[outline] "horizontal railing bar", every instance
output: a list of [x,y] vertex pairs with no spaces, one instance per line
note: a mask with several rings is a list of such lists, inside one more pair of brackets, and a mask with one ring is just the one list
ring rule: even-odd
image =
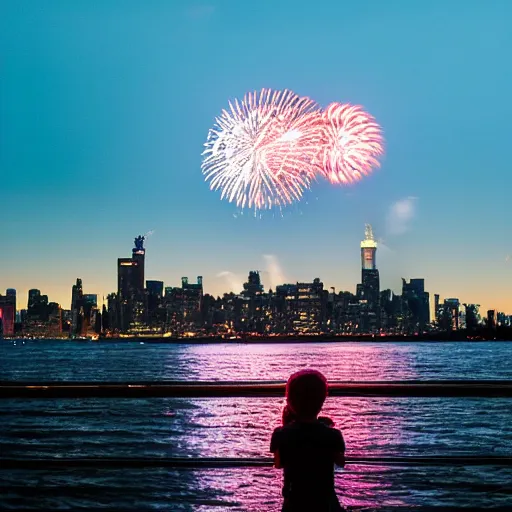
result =
[[[270,458],[140,458],[106,458],[49,458],[27,459],[12,459],[0,458],[0,469],[6,470],[23,469],[38,470],[36,469],[83,468],[113,469],[144,468],[148,467],[161,468],[226,468],[249,467],[271,467],[274,461]],[[512,466],[512,456],[417,456],[403,457],[382,456],[378,457],[346,457],[346,465],[410,466],[489,466]]]
[[[115,381],[57,380],[59,381],[13,380],[0,380],[0,386],[31,386],[35,385],[44,386],[80,386],[85,385],[89,386],[102,385],[216,385],[239,385],[243,384],[250,385],[285,385],[285,382],[281,380],[209,380],[187,380],[159,379],[157,380]],[[329,386],[343,385],[347,384],[376,385],[404,384],[402,385],[419,384],[435,384],[444,385],[449,384],[492,385],[512,385],[512,379],[430,379],[412,380],[333,380],[329,381]]]
[[[139,383],[87,382],[70,384],[66,382],[52,383],[16,383],[0,384],[0,398],[37,398],[41,399],[58,398],[149,398],[156,397],[195,398],[224,397],[284,397],[285,383],[210,382]],[[382,382],[330,382],[328,395],[338,397],[465,397],[508,398],[512,397],[512,381],[438,381],[434,382],[422,381],[396,383]]]

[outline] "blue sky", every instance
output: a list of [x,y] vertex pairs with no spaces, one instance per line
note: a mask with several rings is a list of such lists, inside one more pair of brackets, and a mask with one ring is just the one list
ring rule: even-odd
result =
[[[512,253],[510,188],[509,123],[512,116],[512,33],[509,28],[512,6],[509,1],[319,1],[312,3],[278,0],[255,3],[229,0],[206,3],[183,1],[5,1],[0,8],[0,164],[3,250],[0,254],[0,289],[16,287],[23,308],[28,288],[39,288],[67,308],[75,278],[83,278],[85,292],[103,294],[116,290],[116,257],[129,256],[134,236],[154,229],[147,243],[147,277],[178,286],[181,275],[204,276],[206,291],[218,294],[246,276],[250,269],[263,269],[266,286],[281,278],[292,281],[321,277],[327,286],[354,291],[359,278],[359,243],[368,221],[385,244],[377,252],[382,285],[400,291],[400,277],[425,277],[428,291],[512,312],[512,262],[505,259]],[[311,97],[324,106],[333,101],[361,104],[382,124],[387,144],[382,168],[356,186],[345,188],[319,183],[296,205],[279,214],[257,218],[224,201],[205,184],[200,169],[202,145],[215,118],[230,100],[262,87],[287,88]]]

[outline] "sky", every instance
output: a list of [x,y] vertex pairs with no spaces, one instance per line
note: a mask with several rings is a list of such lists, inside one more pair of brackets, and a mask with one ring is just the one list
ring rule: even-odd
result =
[[[369,222],[381,243],[376,254],[382,287],[401,291],[401,278],[425,278],[427,291],[512,313],[512,222],[509,123],[512,116],[511,1],[432,0],[428,1],[331,1],[263,0],[257,3],[234,0],[193,1],[7,0],[0,5],[0,186],[1,216],[0,289],[17,288],[19,309],[26,306],[28,288],[38,288],[65,308],[70,308],[71,288],[77,277],[83,278],[84,292],[104,295],[117,289],[116,258],[130,256],[134,236],[153,231],[146,243],[146,278],[163,280],[166,286],[179,286],[181,276],[204,276],[205,291],[216,295],[240,286],[250,270],[261,270],[265,288],[284,282],[309,281],[319,276],[327,287],[354,292],[360,277],[360,243]],[[208,131],[229,100],[261,88],[290,89],[325,106],[335,101],[362,105],[382,125],[387,147],[380,169],[350,188],[318,183],[293,207],[260,216],[220,199],[220,194],[210,190],[201,173],[201,154]]]

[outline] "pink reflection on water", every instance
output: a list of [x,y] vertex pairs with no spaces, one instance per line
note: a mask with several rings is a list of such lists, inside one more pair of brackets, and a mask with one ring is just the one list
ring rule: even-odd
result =
[[[199,370],[193,375],[193,380],[286,380],[291,373],[303,368],[319,369],[331,381],[361,381],[412,380],[417,378],[410,345],[362,344],[335,344],[253,345],[191,346],[188,357],[200,360]],[[187,440],[196,457],[269,457],[269,441],[273,428],[280,426],[285,399],[279,398],[244,399],[240,398],[192,400],[198,408],[190,411]],[[375,456],[390,453],[389,445],[399,445],[404,434],[401,425],[403,414],[396,399],[346,398],[328,397],[322,413],[331,417],[344,435],[347,447],[347,455]],[[387,490],[391,485],[385,470],[368,472],[362,467],[349,466],[338,474],[336,482],[344,504],[363,506],[375,504],[376,498],[390,505],[400,505],[404,503],[400,498],[384,499]],[[259,470],[279,477],[270,479],[274,484],[265,489],[269,496],[279,497],[281,474],[276,470]],[[223,490],[233,489],[243,482],[231,481],[222,486]],[[238,472],[232,472],[235,479]]]

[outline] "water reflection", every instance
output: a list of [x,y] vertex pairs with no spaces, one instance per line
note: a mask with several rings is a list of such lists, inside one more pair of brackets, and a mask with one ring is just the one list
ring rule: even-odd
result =
[[[0,379],[113,380],[282,380],[301,367],[316,367],[331,380],[399,380],[433,378],[512,378],[512,369],[507,362],[512,354],[512,344],[493,345],[441,344],[230,345],[207,345],[55,344],[27,343],[23,348],[0,345]],[[215,457],[268,457],[270,431],[280,422],[284,398],[196,399],[13,401],[0,401],[0,435],[0,451],[4,457],[71,456],[167,457],[178,456]],[[100,502],[125,509],[168,508],[175,510],[279,510],[281,472],[265,469],[178,471],[147,470],[143,471],[0,473],[0,496],[12,487],[7,504],[28,504],[27,485],[34,489],[33,505],[41,508],[84,507],[91,511]],[[349,455],[387,455],[512,454],[511,400],[374,398],[330,398],[326,399],[325,411],[345,434]],[[337,475],[336,485],[344,505],[362,507],[407,505],[458,506],[510,505],[512,471],[495,468],[368,468],[349,466]]]

